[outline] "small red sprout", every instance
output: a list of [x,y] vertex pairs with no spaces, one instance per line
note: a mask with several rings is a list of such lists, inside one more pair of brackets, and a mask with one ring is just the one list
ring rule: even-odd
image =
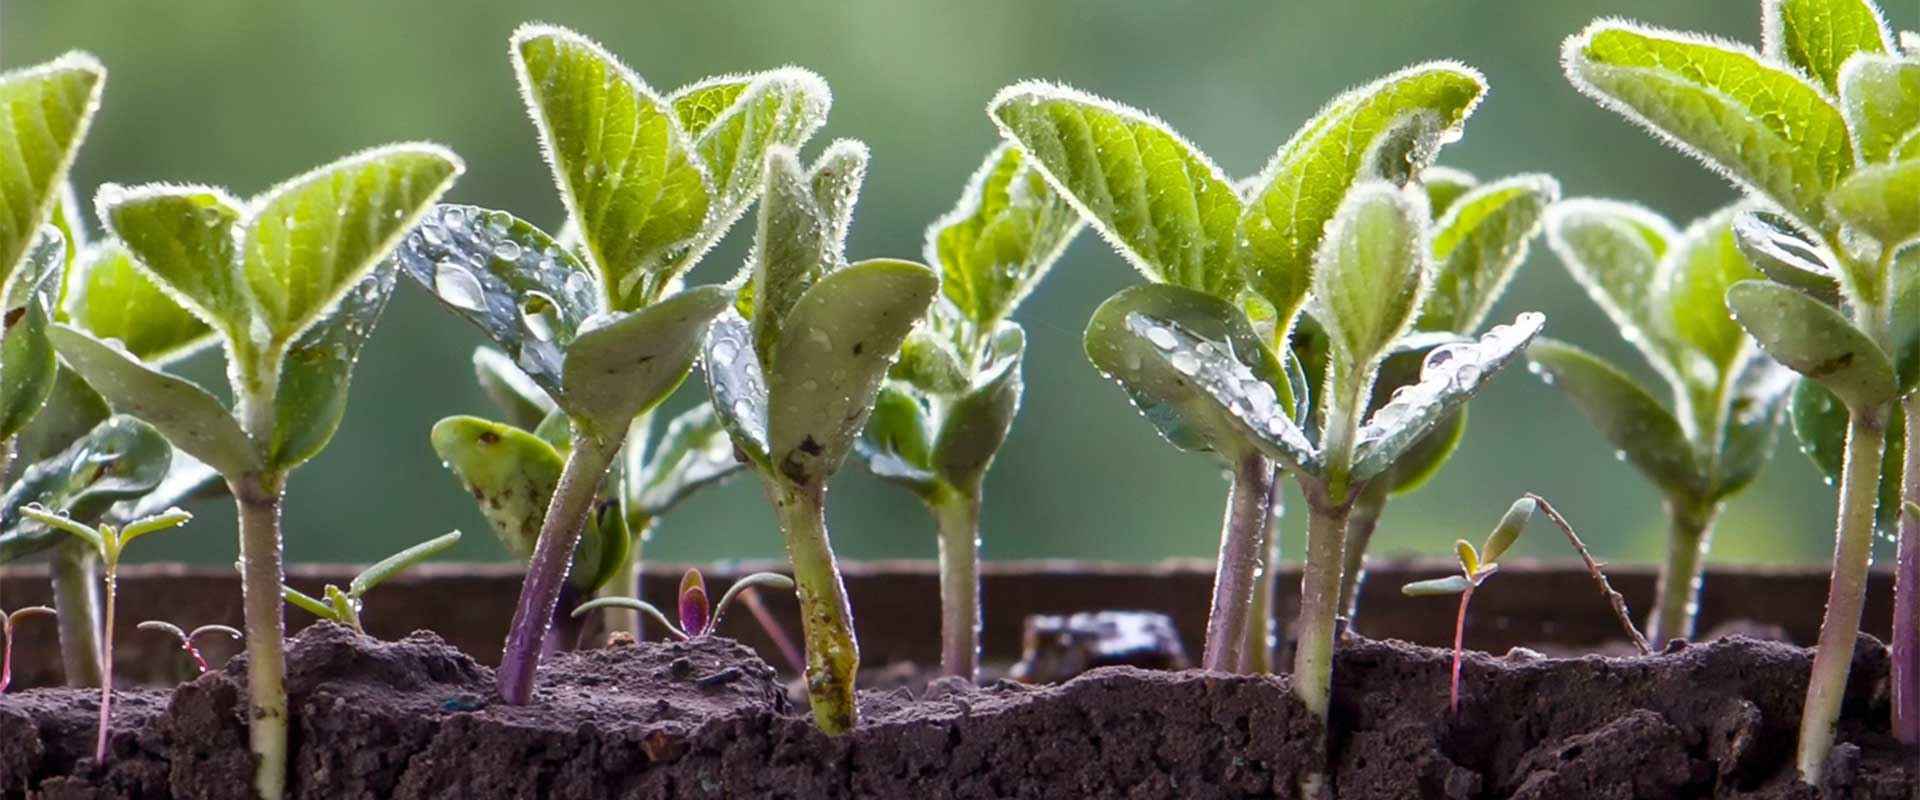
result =
[[0,694],[5,692],[11,680],[11,657],[13,646],[14,630],[20,621],[32,616],[55,616],[54,609],[42,606],[30,606],[7,613],[0,609]]
[[209,671],[209,665],[195,642],[202,636],[213,633],[223,634],[236,641],[243,640],[243,635],[239,630],[225,625],[211,624],[198,627],[189,632],[171,623],[149,619],[138,624],[139,630],[167,633],[179,642],[183,651],[187,653],[194,661],[201,675]]
[[703,577],[697,569],[688,569],[681,582],[677,606],[679,621],[678,626],[655,606],[645,601],[628,597],[601,597],[582,604],[574,610],[573,616],[577,618],[596,609],[607,608],[624,608],[644,613],[660,623],[674,638],[685,640],[702,638],[712,633],[735,598],[744,592],[756,587],[792,589],[795,585],[792,579],[775,573],[756,573],[740,578],[730,587],[717,604],[709,605]]

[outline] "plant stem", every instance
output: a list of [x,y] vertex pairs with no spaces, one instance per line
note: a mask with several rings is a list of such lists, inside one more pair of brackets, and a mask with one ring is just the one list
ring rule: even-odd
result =
[[979,660],[981,617],[978,559],[979,540],[978,525],[981,500],[977,494],[945,487],[928,503],[937,521],[942,619],[941,639],[941,664],[943,673],[973,681],[977,673]]
[[578,540],[596,500],[602,479],[624,440],[619,437],[600,438],[576,420],[573,445],[548,508],[513,616],[498,673],[500,695],[508,705],[525,705],[531,698],[543,643],[553,618]]
[[10,684],[11,680],[11,668],[14,639],[12,622],[10,618],[0,615],[0,694],[4,693]]
[[1450,691],[1450,712],[1458,713],[1464,630],[1470,599],[1478,584],[1471,580],[1462,594],[1456,620],[1456,630],[1453,645]]
[[273,800],[284,796],[288,758],[288,720],[284,656],[284,619],[281,511],[285,475],[250,473],[228,483],[238,509],[243,602],[249,672],[248,679],[250,707],[250,746],[258,761],[254,788],[261,797]]
[[[1920,745],[1920,519],[1910,513],[1901,513],[1896,564],[1892,641],[1893,732],[1898,740],[1910,746]],[[1920,504],[1920,392],[1908,393],[1902,402],[1906,423],[1906,437],[1903,461],[1903,499]]]
[[1330,703],[1332,660],[1345,536],[1352,507],[1352,501],[1332,502],[1326,495],[1326,486],[1317,480],[1303,478],[1302,483],[1309,509],[1306,563],[1303,577],[1293,680],[1296,694],[1314,715],[1325,721]]
[[104,768],[107,756],[113,693],[112,661],[113,655],[113,629],[115,618],[117,582],[117,564],[110,560],[104,568],[104,583],[105,605],[100,667],[101,677],[101,696],[96,751],[96,763]]
[[850,607],[830,544],[824,516],[825,490],[823,483],[795,484],[782,478],[770,477],[766,486],[774,504],[793,568],[805,637],[806,679],[811,706],[817,725],[832,736],[851,731],[859,722],[854,687],[860,657]]
[[1223,523],[1210,611],[1207,625],[1201,669],[1219,672],[1238,672],[1241,665],[1241,656],[1254,595],[1254,585],[1270,515],[1269,508],[1274,469],[1263,456],[1256,453],[1241,456],[1234,463]]
[[1851,409],[1837,518],[1837,533],[1828,600],[1822,623],[1803,710],[1796,762],[1802,781],[1818,787],[1832,745],[1857,638],[1871,556],[1876,506],[1890,405],[1884,404],[1873,408]]
[[68,687],[89,688],[102,685],[99,610],[95,588],[97,556],[88,544],[76,538],[62,536],[67,539],[56,546],[50,557],[50,576],[58,618],[58,629],[63,669]]
[[1279,526],[1284,500],[1284,484],[1280,481],[1281,471],[1276,467],[1272,478],[1268,504],[1269,512],[1263,536],[1265,540],[1257,570],[1257,575],[1240,665],[1244,674],[1271,674],[1274,670],[1274,651],[1277,638],[1274,626],[1274,600],[1277,596],[1278,568],[1281,558],[1281,531]]
[[1670,520],[1667,557],[1662,565],[1654,608],[1649,616],[1647,637],[1653,646],[1661,646],[1671,639],[1687,640],[1693,637],[1706,551],[1710,546],[1712,525],[1720,509],[1719,503],[1699,505],[1681,499],[1669,498],[1666,505]]
[[[632,539],[630,557],[618,569],[615,575],[601,591],[600,596],[622,596],[641,598],[641,582],[643,549],[656,519],[648,516],[641,516],[628,522]],[[602,624],[606,632],[625,632],[634,636],[637,641],[642,637],[644,622],[639,612],[628,608],[613,607],[603,610]]]
[[1365,556],[1387,501],[1389,482],[1383,479],[1372,482],[1361,493],[1350,516],[1346,534],[1339,604],[1340,613],[1346,617],[1351,631],[1357,618],[1359,592],[1365,577]]
[[1623,630],[1635,645],[1639,654],[1648,655],[1651,651],[1647,640],[1635,627],[1623,596],[1612,588],[1602,569],[1602,565],[1592,557],[1590,552],[1566,519],[1542,496],[1529,492],[1525,496],[1535,502],[1542,513],[1557,527],[1562,531],[1583,562],[1604,597],[1608,602]]

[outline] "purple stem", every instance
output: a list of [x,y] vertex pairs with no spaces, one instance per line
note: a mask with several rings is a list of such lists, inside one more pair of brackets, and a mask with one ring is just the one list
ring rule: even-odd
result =
[[560,479],[550,502],[509,630],[498,675],[500,695],[508,705],[525,705],[531,698],[538,667],[576,546],[606,471],[622,443],[621,437],[598,437],[576,421],[576,436]]

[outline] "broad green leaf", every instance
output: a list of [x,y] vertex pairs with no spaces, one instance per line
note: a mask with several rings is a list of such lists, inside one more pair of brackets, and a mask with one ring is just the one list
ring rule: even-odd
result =
[[1868,408],[1893,398],[1897,393],[1897,382],[1890,356],[1835,309],[1787,287],[1764,281],[1748,280],[1736,284],[1728,290],[1727,302],[1737,320],[1769,355],[1787,367],[1828,387],[1852,408]]
[[1334,345],[1335,358],[1358,371],[1373,363],[1411,324],[1428,287],[1430,255],[1425,230],[1428,214],[1424,193],[1383,182],[1369,182],[1355,186],[1330,225],[1314,262],[1311,299],[1317,319],[1324,325]]
[[347,590],[349,597],[359,598],[382,582],[411,568],[421,562],[457,544],[461,537],[460,531],[455,530],[446,534],[411,546],[371,565],[353,578]]
[[90,54],[72,52],[40,65],[0,74],[0,152],[7,155],[0,159],[0,286],[6,286],[16,267],[54,211],[62,185],[97,108],[107,72]]
[[159,514],[194,499],[214,496],[225,492],[228,487],[213,468],[181,451],[174,451],[166,473],[157,485],[139,496],[116,503],[103,519],[110,524],[123,525],[130,521]]
[[168,471],[172,450],[159,432],[132,417],[115,416],[101,422],[54,456],[29,466],[0,499],[0,563],[12,562],[57,543],[62,536],[39,523],[23,519],[19,510],[29,504],[39,504],[85,524],[97,523],[115,502],[139,496],[156,487]]
[[715,207],[713,186],[672,106],[605,49],[572,31],[530,24],[514,33],[511,52],[517,77],[569,215],[579,223],[589,263],[600,273],[608,309],[626,311],[645,305],[666,289],[676,258],[707,225]]
[[884,384],[876,396],[873,410],[855,449],[876,476],[904,486],[923,497],[934,490],[936,477],[931,471],[933,436],[928,410],[909,388],[891,382]]
[[[1795,435],[1801,450],[1814,464],[1830,485],[1841,479],[1844,465],[1849,417],[1845,404],[1831,392],[1813,381],[1800,381],[1792,397],[1789,413]],[[1906,421],[1903,408],[1896,405],[1888,425],[1882,464],[1882,476],[1876,513],[1876,526],[1891,534],[1897,518],[1903,472]]]
[[739,451],[763,469],[768,468],[768,390],[762,365],[753,345],[753,335],[746,320],[735,311],[728,311],[719,316],[709,327],[702,364],[713,409]]
[[633,417],[656,406],[684,381],[703,345],[705,333],[713,319],[731,306],[733,293],[717,285],[686,290],[640,309],[582,329],[565,352],[560,404],[568,414],[594,427],[600,435],[624,434]]
[[[51,391],[39,414],[18,433],[14,441],[16,466],[24,467],[53,456],[68,446],[112,414],[104,399],[71,369],[61,367],[56,374]],[[0,474],[0,485],[4,485],[7,476]]]
[[1420,173],[1419,182],[1426,188],[1432,213],[1436,215],[1443,215],[1451,208],[1452,204],[1480,184],[1474,175],[1463,170],[1441,166],[1432,166]]
[[1838,90],[1839,106],[1850,127],[1861,159],[1871,163],[1893,160],[1902,140],[1920,127],[1920,54],[1910,54],[1905,58],[1858,54],[1847,61],[1840,73]]
[[1872,236],[1886,248],[1896,248],[1920,236],[1920,158],[1889,164],[1870,165],[1861,168],[1834,189],[1827,201],[1835,218]]
[[433,144],[401,144],[370,149],[298,176],[268,191],[255,202],[243,228],[241,262],[243,275],[259,316],[275,346],[293,342],[326,315],[393,250],[465,168],[454,153]]
[[962,357],[948,340],[924,326],[913,331],[902,344],[899,358],[889,370],[889,378],[907,383],[928,394],[952,395],[969,390],[972,377]]
[[1549,209],[1546,226],[1548,243],[1573,278],[1580,283],[1630,344],[1636,347],[1655,370],[1677,387],[1682,383],[1676,368],[1680,346],[1669,315],[1655,313],[1653,300],[1662,263],[1671,242],[1680,236],[1665,219],[1643,207],[1610,201],[1581,198],[1559,202]]
[[484,346],[475,348],[473,362],[477,380],[483,392],[508,418],[508,423],[521,428],[533,428],[557,408],[551,397],[509,358],[498,350]]
[[217,398],[192,383],[154,369],[73,327],[55,324],[48,333],[63,361],[104,397],[115,410],[135,416],[155,427],[175,446],[231,478],[261,468],[261,455],[252,441]]
[[[676,90],[669,98],[678,121],[692,139],[692,147],[712,180],[714,212],[700,238],[704,246],[718,240],[758,196],[762,187],[767,148],[776,145],[799,148],[825,123],[832,98],[826,82],[815,73],[795,66],[752,74],[711,78]],[[701,247],[682,257],[685,265],[699,259]]]
[[682,500],[701,488],[726,478],[744,466],[735,458],[731,440],[710,405],[701,403],[670,421],[660,439],[647,455],[643,470],[629,470],[624,476],[628,514],[638,513],[656,518],[664,515]]
[[1003,134],[1027,154],[1055,191],[1065,198],[1146,277],[1226,298],[1234,296],[1242,284],[1235,251],[1236,227],[1243,206],[1232,184],[1219,167],[1163,123],[1145,112],[1068,88],[1040,82],[1021,82],[1001,90],[987,109]]
[[798,485],[826,479],[840,467],[865,423],[876,392],[904,338],[924,315],[938,288],[938,278],[928,267],[912,262],[880,259],[865,261],[839,269],[818,280],[794,305],[783,326],[789,333],[778,341],[767,376],[770,388],[768,426],[769,460],[775,470]]
[[1735,215],[1731,228],[1737,245],[1751,264],[1773,281],[1797,289],[1830,305],[1838,305],[1841,299],[1839,282],[1829,250],[1801,234],[1789,219],[1774,213],[1758,210],[1749,210]]
[[993,358],[973,387],[946,407],[944,421],[933,444],[932,466],[944,482],[977,497],[981,483],[995,456],[1009,435],[1024,388],[1021,370],[1025,346],[1024,331],[1015,324],[1009,323],[998,335]]
[[22,258],[19,268],[6,284],[0,284],[0,444],[5,442],[36,417],[54,387],[57,369],[56,355],[47,335],[66,262],[64,239],[52,225],[42,226],[31,247]]
[[445,204],[436,206],[394,252],[394,259],[408,276],[434,293],[441,302],[477,326],[525,373],[551,397],[561,396],[563,354],[584,322],[600,310],[599,289],[593,274],[564,248],[534,226],[501,211]]
[[1607,107],[1642,124],[1666,140],[1815,226],[1827,227],[1823,198],[1854,166],[1854,153],[1844,119],[1818,87],[1785,68],[1773,65],[1751,51],[1674,32],[1638,28],[1603,20],[1566,42],[1562,60],[1573,84]]
[[1732,385],[1718,446],[1717,462],[1712,467],[1710,498],[1717,499],[1739,492],[1755,478],[1774,452],[1781,416],[1795,385],[1800,382],[1794,372],[1761,354],[1749,358]]
[[1909,245],[1896,253],[1889,278],[1889,293],[1893,312],[1890,317],[1889,336],[1902,394],[1913,391],[1920,385],[1920,245]]
[[1183,449],[1212,451],[1229,463],[1257,451],[1310,475],[1322,470],[1321,455],[1290,415],[1295,409],[1291,382],[1278,359],[1263,343],[1237,306],[1197,291],[1169,285],[1151,284],[1124,289],[1103,303],[1091,318],[1084,339],[1087,356],[1099,370],[1115,379],[1170,442]]
[[1843,64],[1856,53],[1885,53],[1892,47],[1888,30],[1871,0],[1764,0],[1762,21],[1763,47],[1767,57],[1796,67],[1831,94],[1838,94]]
[[68,279],[69,291],[64,302],[68,319],[97,338],[119,340],[131,354],[150,364],[161,365],[183,358],[214,342],[217,334],[203,321],[184,309],[136,266],[132,255],[120,242],[109,241],[91,246],[79,256]]
[[[1559,199],[1559,184],[1547,175],[1520,175],[1473,188],[1450,200],[1445,211],[1433,225],[1432,252],[1436,270],[1416,327],[1421,330],[1443,330],[1466,334],[1477,330],[1519,266],[1525,261],[1530,242],[1540,232],[1547,207]],[[1430,201],[1436,189],[1430,184],[1426,187]]]
[[1762,278],[1738,247],[1731,225],[1739,209],[1731,207],[1691,223],[1674,242],[1654,288],[1656,312],[1670,314],[1672,331],[1689,346],[1686,357],[1705,356],[1715,376],[1728,374],[1748,350],[1746,335],[1730,316],[1725,299],[1728,288],[1739,281]]
[[352,368],[390,298],[396,281],[394,268],[383,265],[365,277],[322,318],[311,326],[285,351],[274,399],[274,428],[267,449],[267,462],[272,466],[287,469],[305,462],[320,453],[339,427],[347,406]]
[[1679,421],[1660,402],[1616,367],[1574,346],[1551,339],[1543,339],[1530,346],[1527,354],[1537,373],[1567,394],[1581,414],[1628,460],[1669,497],[1699,498],[1706,490],[1697,457]]
[[524,562],[531,557],[547,508],[564,467],[561,455],[545,442],[524,430],[474,417],[455,416],[440,420],[429,434],[435,452],[474,497],[492,529],[513,557]]
[[1258,188],[1239,223],[1241,267],[1250,284],[1278,309],[1284,321],[1293,317],[1307,293],[1327,229],[1355,184],[1378,177],[1403,185],[1430,165],[1442,143],[1458,137],[1462,126],[1487,89],[1483,77],[1474,70],[1453,62],[1433,62],[1410,67],[1339,96],[1326,106],[1282,147],[1253,184]]
[[1049,186],[1041,173],[1010,142],[994,149],[968,183],[956,207],[928,228],[925,257],[941,272],[943,295],[979,328],[989,330],[1009,314],[1042,279],[1085,223],[1080,214]]
[[130,188],[108,183],[100,188],[95,199],[98,215],[106,229],[133,253],[133,267],[145,272],[154,284],[185,309],[238,344],[251,344],[250,322],[255,314],[239,268],[238,227],[243,219],[245,204],[214,187],[155,184]]
[[828,148],[810,169],[803,170],[794,151],[780,146],[769,150],[765,195],[761,201],[759,222],[751,265],[752,273],[738,300],[741,312],[750,316],[756,352],[762,362],[770,363],[787,315],[807,290],[831,270],[845,262],[844,245],[853,206],[863,181],[869,156],[864,144],[842,139]]
[[1518,316],[1513,323],[1493,326],[1476,341],[1441,345],[1426,355],[1419,381],[1399,389],[1359,427],[1350,478],[1356,482],[1368,480],[1390,468],[1457,411],[1533,341],[1544,325],[1544,315],[1529,311]]

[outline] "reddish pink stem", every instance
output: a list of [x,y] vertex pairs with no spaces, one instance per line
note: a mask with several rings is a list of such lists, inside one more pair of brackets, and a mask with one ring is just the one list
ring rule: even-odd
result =
[[189,639],[183,642],[183,649],[193,658],[197,665],[200,674],[204,674],[210,670],[207,662],[192,641]]
[[4,637],[4,642],[0,642],[0,693],[4,693],[10,684],[11,676],[11,656],[13,645],[13,632],[11,620],[0,616],[0,636]]
[[1457,714],[1462,660],[1462,651],[1464,628],[1469,601],[1477,584],[1470,583],[1462,593],[1456,624],[1456,633],[1454,638],[1450,693],[1450,712]]
[[115,611],[116,581],[114,565],[110,562],[105,572],[105,607],[102,630],[101,671],[101,694],[99,728],[97,737],[96,760],[100,765],[105,766],[108,749],[109,730],[113,685],[113,631]]

